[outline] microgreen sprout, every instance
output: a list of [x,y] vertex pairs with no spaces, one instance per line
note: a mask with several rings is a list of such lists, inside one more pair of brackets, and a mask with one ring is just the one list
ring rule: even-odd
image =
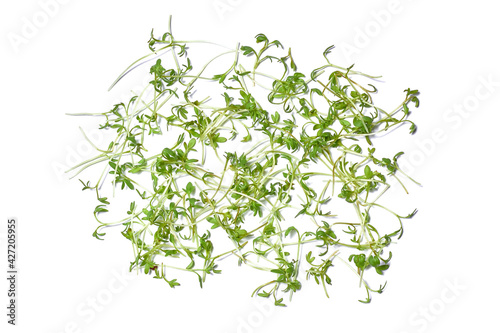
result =
[[[112,85],[111,89],[130,72],[148,65],[149,85],[129,100],[115,105],[109,111],[93,114],[103,119],[99,128],[112,138],[105,147],[96,148],[96,156],[70,170],[74,178],[87,169],[103,168],[94,181],[81,181],[84,190],[95,191],[97,203],[93,213],[98,223],[94,236],[102,240],[110,226],[122,226],[121,234],[132,244],[134,258],[129,267],[166,281],[170,287],[180,286],[176,275],[185,272],[194,274],[202,287],[209,275],[222,273],[218,266],[225,258],[234,257],[238,262],[262,271],[262,283],[254,289],[253,295],[272,298],[276,306],[285,306],[283,294],[298,292],[305,280],[312,280],[323,288],[327,296],[335,265],[347,265],[368,295],[362,302],[370,302],[373,291],[379,293],[386,287],[372,288],[368,281],[370,271],[382,276],[389,268],[392,255],[386,248],[403,234],[403,220],[411,218],[416,212],[400,214],[380,203],[381,196],[389,191],[391,178],[401,185],[408,179],[398,164],[399,152],[392,156],[380,156],[376,150],[377,138],[401,127],[407,127],[411,135],[417,127],[409,118],[412,109],[419,106],[418,90],[406,89],[400,101],[389,111],[375,104],[375,77],[333,64],[329,56],[334,47],[328,47],[323,54],[325,62],[308,74],[300,72],[291,50],[259,33],[252,44],[223,50],[211,58],[198,62],[189,56],[200,47],[221,47],[207,42],[177,40],[171,30],[158,37],[152,31],[148,44],[150,52],[130,65]],[[113,202],[128,200],[126,208],[113,209]],[[393,219],[377,218],[376,211],[391,215]]]

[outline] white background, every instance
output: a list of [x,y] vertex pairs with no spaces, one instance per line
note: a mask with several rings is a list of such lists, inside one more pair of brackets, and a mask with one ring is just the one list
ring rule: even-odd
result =
[[[397,1],[262,1],[258,0],[134,1],[27,0],[0,4],[1,40],[1,120],[0,207],[2,253],[0,267],[6,272],[5,222],[10,215],[19,218],[19,266],[18,327],[6,325],[7,282],[0,282],[1,332],[96,332],[150,330],[188,332],[257,332],[294,331],[393,332],[498,331],[499,296],[497,247],[500,228],[497,210],[499,181],[497,171],[500,82],[499,11],[492,0],[460,1],[401,0]],[[406,226],[404,237],[394,247],[393,265],[386,275],[389,282],[386,291],[367,305],[356,302],[364,295],[355,284],[339,285],[332,274],[334,288],[328,300],[317,286],[308,283],[286,309],[260,306],[249,296],[256,283],[247,276],[247,271],[236,266],[209,280],[202,291],[188,280],[181,288],[171,289],[162,281],[122,274],[132,256],[126,240],[110,233],[103,243],[90,236],[96,226],[91,214],[94,205],[78,183],[61,178],[56,168],[89,156],[74,155],[83,139],[77,127],[88,120],[66,116],[67,112],[105,112],[134,81],[118,86],[117,92],[106,92],[110,83],[132,61],[148,52],[146,41],[152,28],[166,32],[169,15],[173,15],[173,30],[178,39],[208,39],[232,47],[239,41],[249,43],[261,32],[295,50],[299,65],[317,57],[331,43],[337,46],[332,55],[343,67],[355,63],[358,70],[384,75],[384,90],[393,91],[398,102],[403,90],[409,87],[421,90],[421,107],[412,115],[419,126],[418,134],[393,142],[396,148],[405,151],[407,171],[424,185],[410,187],[410,203],[420,211]]]

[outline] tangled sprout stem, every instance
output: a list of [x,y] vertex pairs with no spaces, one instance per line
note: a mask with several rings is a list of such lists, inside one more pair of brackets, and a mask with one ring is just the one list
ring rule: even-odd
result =
[[[129,267],[165,280],[171,287],[180,285],[174,275],[180,271],[196,274],[201,287],[209,275],[221,273],[216,263],[227,257],[236,257],[239,262],[262,271],[263,281],[252,293],[262,297],[273,297],[276,305],[284,306],[282,294],[300,291],[304,278],[320,283],[328,296],[327,285],[332,284],[331,269],[338,262],[348,265],[367,292],[366,302],[370,301],[372,292],[382,292],[385,285],[377,289],[370,287],[364,273],[369,270],[382,275],[388,268],[393,253],[383,253],[393,240],[403,235],[403,220],[416,214],[400,215],[377,201],[390,188],[388,178],[394,178],[405,189],[402,177],[412,180],[397,167],[402,151],[391,157],[378,157],[374,138],[407,124],[412,134],[417,126],[409,119],[411,107],[419,107],[418,90],[407,89],[400,103],[389,112],[374,104],[373,96],[378,90],[371,84],[361,84],[363,80],[373,81],[374,77],[332,64],[328,58],[333,46],[323,52],[325,63],[307,76],[298,71],[290,49],[286,50],[278,40],[271,41],[263,34],[257,34],[254,46],[238,46],[234,49],[226,49],[197,68],[187,52],[204,45],[219,47],[205,42],[176,40],[170,30],[159,38],[152,31],[149,43],[150,53],[135,62],[118,77],[113,86],[140,63],[149,63],[150,83],[129,100],[104,113],[86,114],[104,118],[99,128],[114,137],[105,148],[96,147],[96,156],[70,170],[75,176],[87,169],[102,166],[102,171],[94,182],[80,180],[84,190],[95,191],[98,203],[93,213],[99,225],[93,235],[102,240],[106,228],[119,225],[124,228],[121,234],[133,245],[134,259]],[[113,211],[111,201],[119,201],[135,196],[123,211]],[[376,209],[391,215],[394,220],[371,218]],[[346,218],[342,217],[348,208],[354,214]],[[393,229],[385,231],[392,223]]]

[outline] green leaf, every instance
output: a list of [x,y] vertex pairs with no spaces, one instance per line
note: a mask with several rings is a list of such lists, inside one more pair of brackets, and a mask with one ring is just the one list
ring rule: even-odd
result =
[[210,223],[212,223],[212,225],[211,229],[213,229],[217,228],[221,226],[220,223],[217,218],[211,217],[207,217],[206,220]]
[[254,49],[248,46],[243,46],[240,48],[243,52],[243,55],[248,56],[252,54],[252,53],[256,55],[256,53]]
[[83,183],[83,181],[79,179],[79,180],[82,184],[84,186],[82,190],[83,191],[89,189],[93,189],[93,187],[91,187],[89,180],[87,183]]
[[323,53],[323,56],[326,58],[329,53],[331,53],[331,52],[335,47],[336,46],[332,45],[330,46],[326,49],[325,50]]
[[165,280],[169,285],[172,289],[173,288],[177,286],[181,286],[180,285],[177,281],[177,279],[172,279],[174,280]]
[[191,195],[193,192],[194,194],[195,188],[191,182],[189,182],[186,186],[186,187],[185,191],[187,195]]
[[223,143],[227,141],[227,138],[221,137],[216,137],[215,141],[219,143]]
[[99,200],[99,201],[104,204],[109,204],[108,200],[107,202],[107,197],[102,197],[97,199]]
[[279,298],[281,299],[275,300],[275,304],[274,302],[275,306],[287,307],[286,306],[283,302],[282,304],[283,301],[283,298]]
[[377,273],[381,275],[383,275],[383,272],[389,268],[389,265],[381,265],[377,267],[375,267]]
[[345,128],[350,128],[351,124],[349,121],[342,119],[338,121],[340,122],[340,124]]
[[412,212],[403,218],[409,219],[411,218],[416,214],[418,210],[416,209],[415,208],[413,212]]
[[124,178],[123,183],[126,184],[129,189],[134,190],[134,186],[130,180],[129,179],[125,179]]
[[310,90],[312,91],[310,92],[318,94],[319,96],[323,96],[323,94],[318,88],[314,88]]
[[153,74],[153,73],[159,76],[161,76],[165,69],[161,64],[161,59],[157,59],[156,63],[150,69],[150,73]]
[[280,114],[277,112],[275,112],[275,114],[271,116],[273,121],[275,124],[279,123],[280,119]]
[[309,251],[307,255],[306,256],[306,261],[311,264],[313,264],[313,263],[315,259],[315,257],[312,257],[312,251]]
[[219,81],[217,82],[222,83],[226,78],[227,74],[223,73],[225,74],[218,74],[213,76],[213,79]]
[[95,214],[103,212],[108,212],[108,211],[105,207],[104,205],[100,205],[96,207],[95,208],[94,212]]
[[364,169],[364,173],[366,178],[369,179],[373,178],[373,173],[371,169],[367,164]]
[[380,265],[380,261],[378,257],[373,257],[375,256],[370,255],[368,259],[370,265],[374,267],[378,266]]
[[127,210],[127,213],[128,215],[132,215],[134,211],[136,206],[135,201],[134,201],[130,203],[130,208],[128,212]]
[[188,270],[192,269],[195,265],[195,262],[193,261],[189,262],[191,263],[185,268]]
[[264,42],[268,42],[268,38],[263,34],[259,34],[254,38],[256,38],[256,42],[259,43]]
[[403,110],[405,115],[408,115],[409,113],[409,109],[406,103],[404,104],[403,105]]
[[190,140],[188,144],[188,149],[190,150],[194,148],[196,144],[196,138],[195,140],[194,138]]
[[298,235],[298,231],[294,226],[290,226],[292,227],[287,228],[285,232],[285,237],[287,237],[290,233],[293,236],[294,233],[297,233]]

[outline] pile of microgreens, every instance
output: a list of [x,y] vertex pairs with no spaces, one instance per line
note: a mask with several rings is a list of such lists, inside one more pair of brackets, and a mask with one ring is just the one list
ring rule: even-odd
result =
[[[170,31],[160,37],[150,36],[149,45],[150,53],[133,63],[121,74],[112,87],[132,69],[150,60],[151,82],[127,102],[117,104],[107,112],[92,114],[104,118],[99,129],[113,134],[113,140],[104,148],[95,147],[98,155],[74,168],[75,176],[87,168],[102,165],[103,171],[95,182],[82,181],[83,189],[96,191],[98,203],[93,213],[99,224],[93,235],[100,240],[106,228],[119,225],[125,227],[121,233],[133,246],[135,258],[129,267],[165,280],[171,287],[179,286],[175,273],[181,271],[194,273],[202,286],[208,275],[222,273],[217,267],[218,261],[229,256],[238,257],[238,262],[263,271],[263,283],[252,293],[262,297],[273,297],[276,305],[283,306],[283,293],[293,293],[301,289],[304,277],[322,285],[328,297],[327,286],[332,283],[331,272],[336,262],[346,264],[366,289],[368,297],[361,302],[370,302],[372,292],[382,292],[386,284],[377,289],[370,287],[364,274],[370,269],[381,275],[388,269],[392,254],[383,251],[404,232],[402,221],[416,214],[400,215],[376,201],[390,188],[388,178],[394,178],[407,191],[398,175],[407,177],[397,165],[402,151],[389,158],[376,155],[375,138],[408,122],[410,134],[416,132],[415,124],[408,119],[410,105],[419,107],[418,90],[407,89],[401,102],[389,112],[375,105],[372,96],[378,90],[371,84],[362,85],[359,80],[374,80],[373,76],[332,64],[328,57],[334,46],[323,51],[325,63],[307,75],[298,71],[290,50],[285,50],[280,42],[258,33],[254,46],[238,46],[218,54],[197,68],[188,56],[188,48],[214,43],[176,40]],[[110,200],[104,195],[105,191],[118,200],[133,196],[117,220],[111,219]],[[374,210],[386,211],[393,219],[370,219]],[[354,214],[345,220],[339,217],[347,208]]]

